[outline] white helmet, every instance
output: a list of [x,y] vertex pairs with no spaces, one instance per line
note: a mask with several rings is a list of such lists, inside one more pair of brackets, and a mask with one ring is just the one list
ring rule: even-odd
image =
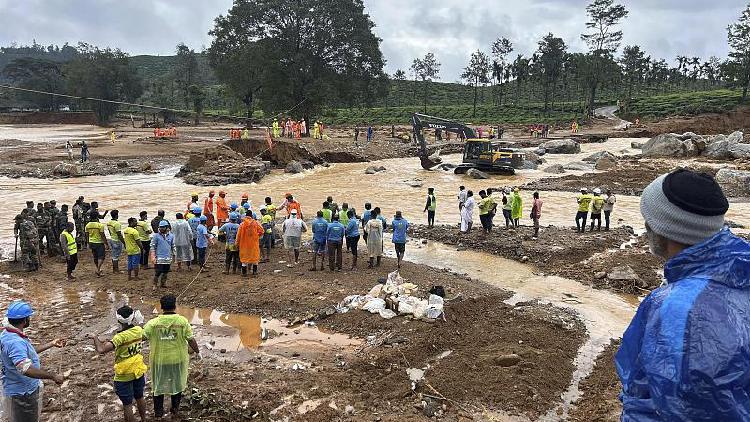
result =
[[593,191],[593,193],[598,195],[601,194],[601,189],[599,188],[595,188]]
[[587,192],[588,190],[588,189],[584,187],[579,190],[582,192]]

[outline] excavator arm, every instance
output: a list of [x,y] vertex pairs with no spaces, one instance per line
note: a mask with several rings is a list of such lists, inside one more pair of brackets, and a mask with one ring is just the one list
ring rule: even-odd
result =
[[443,131],[460,135],[465,139],[475,138],[475,133],[471,128],[463,124],[453,121],[436,117],[415,113],[412,117],[413,136],[420,149],[420,158],[422,167],[428,170],[433,168],[441,163],[439,156],[431,158],[428,154],[426,141],[422,132],[425,128]]

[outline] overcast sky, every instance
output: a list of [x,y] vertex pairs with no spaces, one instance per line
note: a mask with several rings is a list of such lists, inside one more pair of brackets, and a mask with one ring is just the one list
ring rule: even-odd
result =
[[[457,81],[472,51],[480,48],[488,52],[492,41],[499,37],[508,37],[513,43],[517,53],[530,54],[535,50],[537,41],[549,32],[563,38],[571,51],[585,50],[579,34],[585,29],[585,7],[590,0],[365,0],[366,8],[376,25],[376,34],[383,39],[382,47],[387,63],[386,71],[391,74],[398,68],[408,69],[412,59],[433,50],[442,65],[440,78],[444,81]],[[232,0],[0,0],[0,46],[12,43],[29,44],[35,39],[40,44],[86,41],[100,46],[118,47],[132,54],[173,54],[176,43],[183,42],[196,49],[209,46],[212,39],[206,33],[213,27],[213,19],[231,8]],[[715,55],[723,58],[727,55],[726,26],[738,18],[748,0],[621,0],[631,13],[621,26],[624,33],[623,44],[638,44],[653,56],[666,58],[672,63],[676,55],[697,56],[703,59]]]

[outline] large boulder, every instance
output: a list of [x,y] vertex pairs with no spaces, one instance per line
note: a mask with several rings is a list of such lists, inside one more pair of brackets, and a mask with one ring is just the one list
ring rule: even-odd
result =
[[729,169],[720,169],[716,174],[715,180],[729,196],[733,196],[750,197],[750,171],[744,171]]
[[309,160],[300,160],[299,162],[305,170],[313,169],[315,167],[315,163]]
[[490,176],[486,173],[476,169],[472,168],[465,173],[469,176],[475,179],[489,179]]
[[535,170],[537,169],[539,165],[535,162],[533,161],[525,160],[519,165],[521,166],[514,166],[514,168],[519,169],[531,170]]
[[611,280],[624,281],[634,281],[639,279],[639,277],[632,267],[626,265],[613,268],[606,275],[606,277]]
[[543,159],[535,152],[530,151],[526,151],[524,152],[525,156],[525,161],[529,161],[537,164],[541,164],[543,163]]
[[711,137],[707,140],[707,145],[704,154],[706,157],[719,160],[726,160],[744,158],[750,157],[750,144],[740,143],[744,140],[743,132],[737,131],[727,136],[723,135],[719,135]]
[[643,155],[649,157],[690,157],[698,155],[699,151],[692,139],[693,138],[681,139],[685,136],[670,133],[659,135],[649,140],[642,148]]
[[368,174],[373,174],[387,170],[382,166],[370,166],[366,168],[365,173]]
[[300,162],[296,161],[292,161],[286,166],[285,171],[285,173],[289,173],[294,174],[300,173],[304,171],[304,167],[303,166]]
[[81,169],[78,165],[70,163],[61,163],[55,166],[53,170],[53,174],[59,176],[77,176],[81,174]]
[[581,149],[579,143],[574,140],[570,139],[562,139],[560,140],[553,140],[545,142],[541,146],[545,151],[545,153],[552,154],[571,154],[580,153]]
[[643,143],[634,141],[632,142],[631,143],[631,148],[634,149],[642,149],[643,145]]
[[612,161],[616,161],[616,157],[614,155],[607,151],[600,151],[582,159],[582,161],[591,163],[595,163],[600,160],[600,159],[605,157],[611,159]]
[[545,172],[554,174],[558,174],[565,173],[565,169],[563,165],[561,164],[555,164],[549,166],[542,170]]
[[593,164],[580,161],[576,162],[573,162],[566,164],[563,166],[565,170],[584,171],[589,171],[594,170],[594,166]]

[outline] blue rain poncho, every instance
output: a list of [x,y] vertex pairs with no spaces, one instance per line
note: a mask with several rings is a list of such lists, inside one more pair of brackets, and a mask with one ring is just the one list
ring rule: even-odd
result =
[[665,276],[668,284],[655,290],[644,299],[630,325],[623,335],[622,345],[615,358],[617,370],[622,382],[623,421],[731,421],[750,420],[750,244],[734,235],[726,228],[704,242],[686,249],[668,261],[665,267]]

